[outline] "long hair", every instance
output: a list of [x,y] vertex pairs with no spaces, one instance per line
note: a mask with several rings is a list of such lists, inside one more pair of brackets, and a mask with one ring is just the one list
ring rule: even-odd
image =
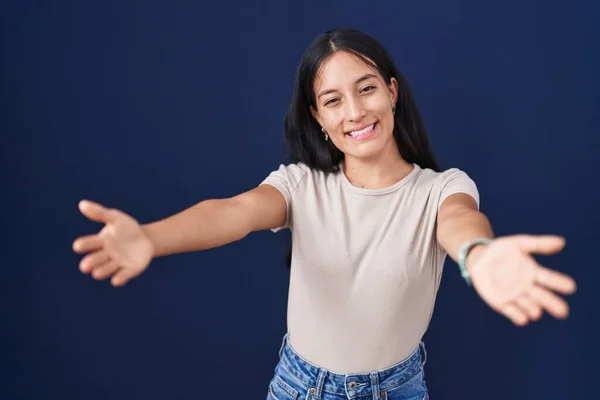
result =
[[[398,83],[398,93],[395,108],[393,135],[400,154],[405,161],[439,172],[440,168],[429,142],[424,122],[417,108],[410,86],[395,64],[391,56],[381,43],[366,33],[353,29],[339,29],[328,31],[318,36],[306,49],[296,70],[292,99],[284,120],[284,124],[287,152],[292,163],[302,163],[313,169],[328,172],[337,172],[344,154],[329,141],[324,141],[321,127],[312,115],[310,107],[317,109],[316,96],[314,89],[314,82],[322,64],[338,51],[344,51],[355,55],[380,73],[387,85],[391,85],[391,79],[395,78]],[[291,265],[291,244],[287,256],[287,265]]]

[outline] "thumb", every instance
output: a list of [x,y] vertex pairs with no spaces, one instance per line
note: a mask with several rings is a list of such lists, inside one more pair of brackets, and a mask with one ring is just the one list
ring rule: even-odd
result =
[[526,252],[546,255],[554,254],[563,249],[566,243],[565,238],[557,235],[514,235],[515,238],[520,248]]
[[87,200],[81,200],[78,205],[81,213],[85,216],[91,220],[97,222],[104,223],[108,223],[112,221],[114,217],[114,214],[110,212],[110,210],[98,203]]

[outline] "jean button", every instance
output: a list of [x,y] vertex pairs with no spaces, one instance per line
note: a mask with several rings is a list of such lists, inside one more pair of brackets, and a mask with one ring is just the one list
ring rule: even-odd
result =
[[349,388],[352,390],[356,389],[357,385],[358,384],[354,381],[351,381],[349,384]]

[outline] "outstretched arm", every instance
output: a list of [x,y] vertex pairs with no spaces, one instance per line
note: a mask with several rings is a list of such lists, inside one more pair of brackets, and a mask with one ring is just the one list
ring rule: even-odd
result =
[[478,211],[476,202],[469,194],[458,193],[448,197],[440,207],[437,224],[437,238],[440,245],[454,261],[458,263],[458,254],[461,247],[467,241],[478,238],[492,239],[491,243],[476,245],[469,253],[466,259],[466,267],[474,287],[483,300],[493,309],[510,319],[515,325],[522,326],[533,320],[539,320],[544,310],[557,318],[567,318],[569,311],[568,304],[554,292],[567,295],[574,293],[576,286],[575,281],[570,277],[542,266],[537,263],[532,254],[548,255],[558,253],[566,245],[563,237],[551,235],[538,236],[522,234],[495,238],[489,221],[485,215]]
[[[441,246],[455,262],[458,262],[458,253],[460,248],[466,241],[478,238],[483,238],[494,239],[494,234],[488,218],[483,213],[479,212],[476,202],[470,195],[463,193],[458,193],[450,196],[443,202],[438,213],[437,222],[437,238]],[[474,248],[469,254],[470,256],[480,249],[481,245]]]
[[252,232],[276,228],[284,224],[286,217],[286,206],[285,199],[276,188],[266,185],[262,185],[234,197],[223,199],[211,199],[203,201],[189,208],[162,220],[143,225],[143,229],[154,245],[154,257],[180,253],[204,250],[221,246],[240,240]]
[[173,254],[203,250],[225,245],[241,239],[255,231],[277,228],[285,224],[287,211],[285,198],[275,187],[263,185],[231,198],[206,200],[166,218],[141,226],[136,219],[120,210],[106,207],[91,201],[82,201],[79,205],[80,210],[88,219],[105,225],[98,233],[79,237],[73,243],[73,250],[80,254],[86,254],[80,262],[80,271],[98,280],[110,278],[113,286],[121,286],[141,274],[155,257]]

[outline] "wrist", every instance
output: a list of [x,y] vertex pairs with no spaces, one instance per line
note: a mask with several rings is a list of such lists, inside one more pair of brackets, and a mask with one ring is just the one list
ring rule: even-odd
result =
[[470,287],[471,284],[469,269],[473,267],[471,266],[476,263],[481,254],[485,249],[488,244],[492,242],[492,239],[484,237],[480,237],[474,239],[468,240],[460,247],[458,254],[458,265],[461,271],[461,274],[463,278]]
[[470,272],[474,264],[476,264],[480,256],[485,250],[489,245],[489,243],[482,243],[474,245],[468,253],[465,259],[465,266],[468,272]]
[[158,252],[155,235],[153,235],[152,228],[151,224],[144,224],[140,226],[142,230],[150,245],[152,252],[152,258],[156,258],[160,255]]

